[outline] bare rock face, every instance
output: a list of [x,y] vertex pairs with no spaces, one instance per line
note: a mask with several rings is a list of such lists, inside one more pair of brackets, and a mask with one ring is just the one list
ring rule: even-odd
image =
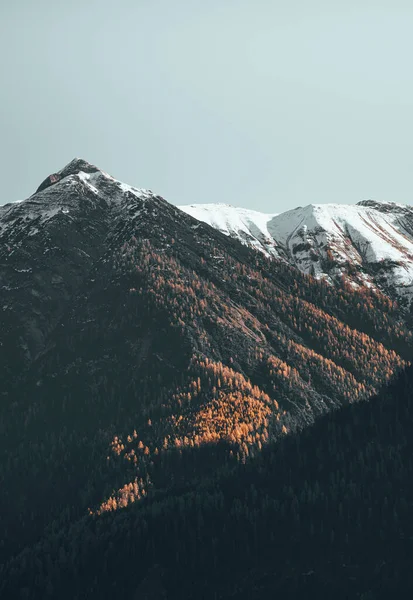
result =
[[75,158],[59,172],[49,175],[40,185],[36,190],[36,194],[46,189],[52,185],[56,183],[62,179],[71,175],[76,175],[80,172],[89,174],[98,172],[100,170],[98,168],[84,160],[79,158]]

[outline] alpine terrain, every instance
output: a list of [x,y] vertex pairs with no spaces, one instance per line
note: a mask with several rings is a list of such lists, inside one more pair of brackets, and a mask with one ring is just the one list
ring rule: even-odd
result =
[[266,214],[222,204],[180,206],[180,208],[192,216],[209,224],[226,234],[271,256],[287,261],[305,273],[334,282],[344,274],[354,287],[367,286],[380,289],[390,296],[397,299],[402,306],[410,306],[413,293],[413,208],[405,205],[364,200],[355,205],[340,205],[330,204],[305,206],[280,214]]
[[0,598],[110,599],[118,594],[133,598],[262,598],[282,594],[286,597],[388,598],[391,590],[402,593],[411,582],[406,554],[411,551],[412,469],[410,439],[413,341],[410,310],[413,280],[413,212],[410,207],[366,201],[354,206],[334,205],[306,206],[276,216],[224,205],[174,206],[151,191],[130,187],[81,159],[75,159],[60,171],[48,176],[29,199],[0,206]]

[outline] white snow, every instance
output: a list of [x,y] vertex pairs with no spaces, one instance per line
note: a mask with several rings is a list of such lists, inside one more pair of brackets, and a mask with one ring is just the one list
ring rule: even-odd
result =
[[136,188],[124,183],[114,180],[119,186],[123,192],[129,192],[135,196],[140,199],[143,198],[147,198],[151,196],[152,196],[152,192],[149,190],[141,188]]
[[[45,189],[25,200],[12,203],[0,207],[0,237],[7,232],[17,234],[23,227],[29,237],[39,233],[38,224],[43,224],[60,214],[70,218],[75,218],[77,206],[77,200],[70,195],[66,195],[64,191],[80,181],[85,186],[97,197],[104,199],[108,204],[115,205],[127,209],[134,208],[137,204],[129,197],[127,202],[124,194],[128,193],[142,202],[154,196],[150,190],[136,188],[123,183],[115,179],[106,173],[99,171],[88,173],[80,171],[64,177]],[[17,227],[15,222],[22,218],[25,222]],[[36,225],[31,226],[31,222],[36,220]],[[59,189],[63,190],[61,194],[55,192]],[[134,216],[138,216],[140,214],[138,209]]]
[[[240,238],[257,246],[273,245],[283,248],[289,255],[297,244],[308,243],[310,238],[316,249],[328,243],[334,243],[334,252],[340,257],[347,260],[349,255],[358,262],[378,262],[383,260],[402,261],[413,261],[413,235],[403,227],[403,215],[399,213],[383,212],[366,206],[329,204],[301,207],[279,214],[268,214],[224,204],[183,205],[179,208],[193,217],[210,225],[225,234]],[[268,254],[269,248],[265,247],[261,249]]]
[[268,230],[268,224],[276,214],[266,214],[253,210],[242,208],[238,208],[228,204],[192,204],[178,207],[188,214],[197,219],[204,222],[217,229],[226,235],[237,238],[244,243],[248,243],[268,255],[277,255],[274,245],[274,240],[271,236]]
[[[223,204],[211,204],[180,206],[179,208],[199,220],[209,224],[222,232],[258,249],[268,255],[277,256],[294,264],[303,272],[330,279],[329,274],[322,269],[329,249],[336,263],[335,273],[339,276],[348,262],[360,265],[371,263],[383,263],[383,273],[389,284],[396,286],[401,294],[413,294],[413,209],[399,204],[385,202],[367,205],[314,204],[298,208],[279,214],[267,214]],[[365,285],[372,286],[372,278],[361,273],[359,279]],[[388,260],[395,264],[388,266]]]
[[299,242],[299,238],[303,236],[304,231],[312,234],[319,243],[324,243],[334,241],[336,245],[336,250],[344,259],[349,257],[349,240],[359,254],[358,261],[375,262],[386,259],[398,261],[406,258],[413,259],[413,239],[402,227],[397,214],[391,213],[383,213],[373,208],[355,205],[346,205],[326,204],[324,205],[311,205],[286,212],[276,217],[269,223],[268,228],[272,236],[277,242],[288,250],[292,250],[293,244]]
[[91,191],[97,195],[99,195],[99,192],[97,188],[90,182],[97,178],[93,178],[93,175],[97,175],[95,173],[91,174],[86,173],[82,171],[81,171],[77,173],[77,175],[81,181],[83,181]]
[[[373,263],[387,283],[396,287],[400,294],[413,296],[413,208],[395,203],[369,201],[357,205],[313,204],[280,213],[264,213],[227,204],[194,204],[177,207],[199,221],[191,224],[193,230],[199,229],[201,221],[271,257],[287,261],[298,267],[301,271],[330,281],[345,272],[348,263],[362,267],[352,278],[352,285],[376,285],[375,276],[366,274],[366,267]],[[126,184],[101,171],[89,173],[80,170],[74,174],[62,178],[56,183],[25,201],[13,203],[0,207],[0,238],[6,232],[11,233],[6,244],[9,252],[13,252],[15,247],[11,237],[22,240],[21,232],[28,236],[37,235],[41,229],[38,224],[43,225],[58,215],[65,215],[65,220],[75,218],[79,205],[79,190],[75,187],[76,194],[64,193],[80,182],[92,192],[97,200],[102,199],[107,205],[119,208],[116,219],[126,210],[130,219],[140,218],[146,202],[153,197],[152,190],[137,188]],[[176,210],[178,220],[180,211]]]

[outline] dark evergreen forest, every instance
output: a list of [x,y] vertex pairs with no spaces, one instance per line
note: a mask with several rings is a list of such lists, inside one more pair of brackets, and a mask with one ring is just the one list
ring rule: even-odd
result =
[[[105,598],[120,595],[135,598],[274,598],[358,598],[368,599],[409,598],[413,590],[412,558],[413,542],[413,457],[412,449],[413,371],[410,367],[370,401],[349,405],[320,418],[314,425],[267,446],[256,456],[242,463],[222,460],[230,450],[230,442],[217,442],[206,448],[175,449],[166,456],[162,469],[177,473],[174,484],[122,509],[87,515],[70,524],[51,523],[39,542],[21,552],[2,570],[2,598],[57,598],[68,599]],[[192,480],[178,478],[179,471],[194,472]],[[201,479],[195,475],[199,467],[204,474]]]

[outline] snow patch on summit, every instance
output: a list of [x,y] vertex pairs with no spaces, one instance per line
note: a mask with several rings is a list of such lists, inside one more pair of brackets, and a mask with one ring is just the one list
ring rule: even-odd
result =
[[[134,188],[115,179],[82,159],[75,159],[61,170],[45,179],[34,194],[24,201],[8,204],[0,207],[0,243],[7,247],[17,239],[22,240],[26,236],[31,237],[37,235],[41,232],[44,225],[55,218],[63,218],[67,221],[73,220],[82,208],[91,206],[90,202],[94,203],[102,208],[114,208],[117,214],[121,211],[126,210],[130,211],[141,207],[142,203],[154,196],[150,190]],[[134,215],[139,215],[139,209]]]
[[270,256],[279,256],[276,247],[276,243],[268,229],[268,224],[275,216],[275,214],[266,214],[253,210],[242,208],[238,208],[228,204],[214,204],[196,204],[180,206],[178,208],[200,221],[204,222],[228,236],[233,237],[244,243],[252,246]]
[[88,187],[92,192],[98,195],[99,193],[98,189],[91,182],[96,180],[96,174],[90,174],[80,171],[77,175],[81,181],[83,181]]
[[[312,204],[282,213],[266,213],[225,204],[194,204],[177,207],[196,220],[188,225],[195,230],[203,226],[202,222],[272,258],[285,261],[306,273],[333,283],[344,275],[353,287],[364,285],[379,288],[400,298],[413,299],[413,208],[396,203],[365,200],[356,205]],[[60,171],[47,177],[32,196],[24,201],[0,206],[0,251],[12,252],[15,244],[21,244],[26,237],[41,235],[51,223],[64,226],[81,214],[87,214],[95,208],[106,211],[105,218],[118,218],[127,213],[129,219],[140,219],[143,211],[150,211],[153,218],[158,216],[151,200],[163,199],[153,194],[151,190],[136,188],[115,179],[103,171],[81,159],[74,159]]]
[[400,296],[413,296],[413,209],[404,205],[368,200],[355,205],[315,204],[297,208],[280,214],[267,214],[223,204],[212,204],[181,206],[179,208],[199,220],[261,251],[267,255],[279,258],[295,265],[303,272],[332,282],[343,274],[348,274],[349,264],[357,270],[352,277],[352,285],[367,285],[376,287],[380,285],[394,288]]

